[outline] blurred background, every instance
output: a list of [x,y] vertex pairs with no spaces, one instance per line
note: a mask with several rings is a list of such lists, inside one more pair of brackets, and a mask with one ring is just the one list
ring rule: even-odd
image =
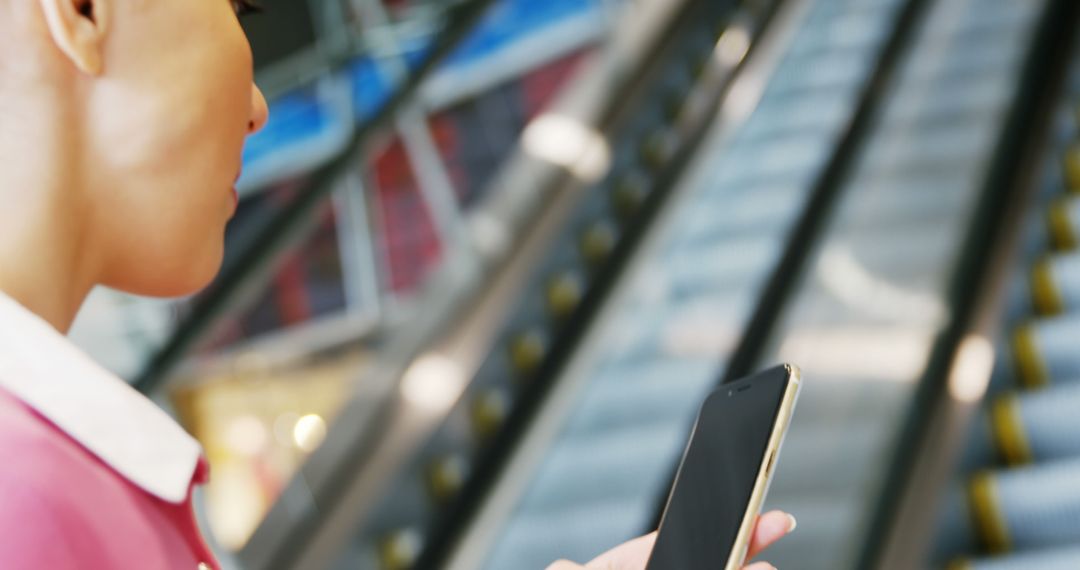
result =
[[800,528],[766,555],[780,569],[864,568],[1080,569],[1080,229],[1080,2],[1060,0],[263,0],[265,12],[244,20],[272,119],[246,147],[240,206],[228,232],[226,261],[217,282],[193,299],[151,300],[97,289],[74,326],[73,339],[171,412],[203,443],[214,476],[200,498],[200,517],[227,569],[527,569],[568,557],[582,562],[654,527],[699,404],[710,389],[781,361],[800,365],[806,383],[768,501],[797,515]]

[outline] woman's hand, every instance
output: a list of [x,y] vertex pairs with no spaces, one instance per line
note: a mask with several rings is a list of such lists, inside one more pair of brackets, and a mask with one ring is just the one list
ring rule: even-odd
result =
[[[549,566],[547,570],[644,570],[656,539],[656,531],[645,536],[627,542],[599,556],[584,566],[564,560],[558,561]],[[772,511],[759,517],[755,527],[746,559],[751,559],[795,528],[795,519],[791,515],[778,511]],[[746,567],[745,570],[771,570],[772,566],[764,562],[759,562]]]

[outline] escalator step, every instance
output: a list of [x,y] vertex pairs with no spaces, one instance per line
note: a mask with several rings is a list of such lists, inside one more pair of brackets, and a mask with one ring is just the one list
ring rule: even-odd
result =
[[1063,159],[1064,165],[1064,175],[1068,190],[1072,193],[1080,193],[1080,143],[1073,143],[1066,151]]
[[1080,315],[1066,315],[1057,317],[1037,320],[1020,327],[1015,332],[1012,339],[1012,346],[1020,383],[1027,387],[1036,387],[1054,383],[1068,383],[1080,381],[1080,352],[1076,346],[1076,339],[1080,337]]
[[612,223],[606,220],[597,220],[584,229],[580,237],[578,246],[581,254],[587,264],[594,270],[603,264],[614,249],[618,239],[618,230]]
[[509,345],[510,357],[512,365],[519,378],[526,379],[533,374],[540,365],[547,354],[550,342],[549,336],[542,330],[535,328],[524,331],[513,336]]
[[404,529],[389,534],[381,540],[378,548],[380,565],[383,570],[408,570],[412,568],[422,548],[423,539],[417,529]]
[[612,193],[612,203],[615,211],[621,222],[626,223],[632,221],[649,193],[651,185],[649,178],[640,172],[634,171],[622,176],[616,183]]
[[1071,250],[1077,248],[1080,225],[1080,198],[1066,197],[1053,203],[1048,212],[1048,232],[1055,248],[1063,250]]
[[491,388],[479,395],[472,405],[471,412],[471,421],[474,432],[482,439],[487,439],[494,435],[502,425],[509,413],[512,404],[510,396],[505,388]]
[[453,454],[437,460],[428,468],[427,479],[429,493],[436,502],[442,504],[457,494],[469,476],[469,462],[463,455]]
[[670,472],[670,463],[678,459],[673,452],[686,437],[686,430],[681,424],[654,424],[620,431],[608,430],[583,436],[571,435],[562,439],[538,470],[531,486],[522,503],[531,516],[544,516],[548,513],[577,506],[606,503],[610,501],[649,502],[663,490]]
[[665,127],[650,134],[641,145],[641,161],[654,171],[658,171],[664,168],[673,157],[679,145],[678,137],[674,131]]
[[1033,392],[1009,393],[1000,397],[992,404],[990,413],[995,444],[1001,456],[1012,464],[1017,464],[1080,457],[1080,437],[1075,437],[1080,430],[1080,383],[1060,385]]
[[972,560],[958,560],[949,565],[948,570],[1075,570],[1080,567],[1080,547],[1073,546],[1064,548],[1043,550]]
[[1080,542],[1080,486],[1075,484],[1080,478],[1080,459],[1072,459],[1001,470],[980,472],[971,479],[968,486],[968,500],[978,534],[988,551],[996,554],[1010,551],[1069,544]]
[[1080,253],[1066,253],[1049,256],[1039,261],[1032,270],[1031,287],[1033,305],[1041,315],[1056,315],[1080,309]]
[[1038,261],[1032,270],[1030,278],[1031,283],[1029,289],[1032,296],[1032,306],[1038,314],[1048,316],[1057,315],[1065,312],[1065,301],[1063,297],[1066,291],[1065,287],[1061,286],[1056,278],[1059,272],[1050,258]]
[[566,271],[559,273],[550,279],[547,285],[545,293],[548,308],[553,317],[557,320],[565,319],[574,313],[585,293],[586,287],[583,277],[575,271]]

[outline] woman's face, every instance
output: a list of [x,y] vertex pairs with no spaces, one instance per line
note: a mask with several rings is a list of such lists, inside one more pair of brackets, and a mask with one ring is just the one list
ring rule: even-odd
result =
[[241,155],[245,137],[262,127],[268,115],[265,100],[254,85],[251,52],[231,0],[102,0],[108,4],[103,74],[89,80],[87,126],[89,160],[83,165],[94,228],[103,252],[103,284],[144,295],[171,296],[190,294],[205,286],[218,271],[222,258],[224,229],[235,208],[234,185],[241,168]]

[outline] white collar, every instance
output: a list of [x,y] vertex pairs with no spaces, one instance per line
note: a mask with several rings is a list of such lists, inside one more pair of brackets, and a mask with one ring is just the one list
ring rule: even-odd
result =
[[99,365],[46,322],[0,291],[0,386],[37,411],[125,478],[147,492],[170,503],[178,504],[185,501],[201,455],[201,446],[164,411],[125,382]]

